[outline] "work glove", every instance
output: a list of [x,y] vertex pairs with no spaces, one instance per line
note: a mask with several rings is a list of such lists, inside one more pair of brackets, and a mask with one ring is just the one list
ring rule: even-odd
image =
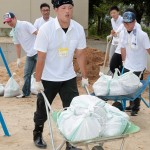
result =
[[88,78],[86,78],[86,79],[82,77],[81,85],[82,87],[89,86]]
[[124,68],[125,61],[122,61],[122,65]]
[[34,82],[34,86],[36,91],[38,91],[39,94],[40,92],[45,90],[44,89],[43,85],[41,81],[37,82]]
[[112,39],[112,35],[111,34],[107,36],[107,41],[110,41]]
[[17,67],[19,68],[21,66],[21,62],[20,58],[17,58]]

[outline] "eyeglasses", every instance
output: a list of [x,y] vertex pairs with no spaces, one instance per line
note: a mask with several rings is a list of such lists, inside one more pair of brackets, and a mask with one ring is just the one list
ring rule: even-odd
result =
[[43,9],[40,11],[46,12],[50,11],[50,9]]

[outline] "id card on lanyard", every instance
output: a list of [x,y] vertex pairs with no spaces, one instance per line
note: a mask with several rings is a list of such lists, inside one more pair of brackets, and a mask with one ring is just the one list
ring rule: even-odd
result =
[[68,55],[68,48],[66,47],[62,48],[64,47],[60,48],[59,47],[58,52],[60,57],[67,57]]

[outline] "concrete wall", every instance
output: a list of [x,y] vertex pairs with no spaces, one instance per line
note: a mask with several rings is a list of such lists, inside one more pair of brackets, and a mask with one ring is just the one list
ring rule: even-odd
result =
[[[12,39],[10,38],[5,38],[1,39],[0,37],[0,46],[2,50],[5,57],[5,59],[6,59],[8,64],[12,62],[17,60],[17,57],[15,47],[13,43],[12,44]],[[0,56],[0,66],[4,66],[4,65],[1,55]],[[25,56],[25,53],[22,49],[21,56]]]
[[[45,2],[49,4],[50,4],[51,8],[51,16],[54,17],[55,17],[55,15],[52,4],[51,5],[51,0],[15,0],[0,0],[0,12],[1,16],[0,17],[1,19],[5,13],[10,11],[14,12],[17,17],[18,20],[23,20],[28,21],[32,23],[34,23],[35,19],[40,17],[41,16],[40,9],[40,7],[39,9],[41,3]],[[73,19],[74,19],[80,23],[84,28],[86,32],[88,28],[88,12],[89,0],[74,0],[75,7],[74,8],[74,12]],[[0,28],[9,28],[8,26],[3,24],[2,20],[0,19]],[[2,33],[2,30],[1,31]]]

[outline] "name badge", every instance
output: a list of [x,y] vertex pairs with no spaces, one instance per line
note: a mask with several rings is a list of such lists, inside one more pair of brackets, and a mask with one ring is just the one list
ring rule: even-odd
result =
[[68,56],[68,48],[60,48],[58,49],[59,55],[60,57],[64,57]]

